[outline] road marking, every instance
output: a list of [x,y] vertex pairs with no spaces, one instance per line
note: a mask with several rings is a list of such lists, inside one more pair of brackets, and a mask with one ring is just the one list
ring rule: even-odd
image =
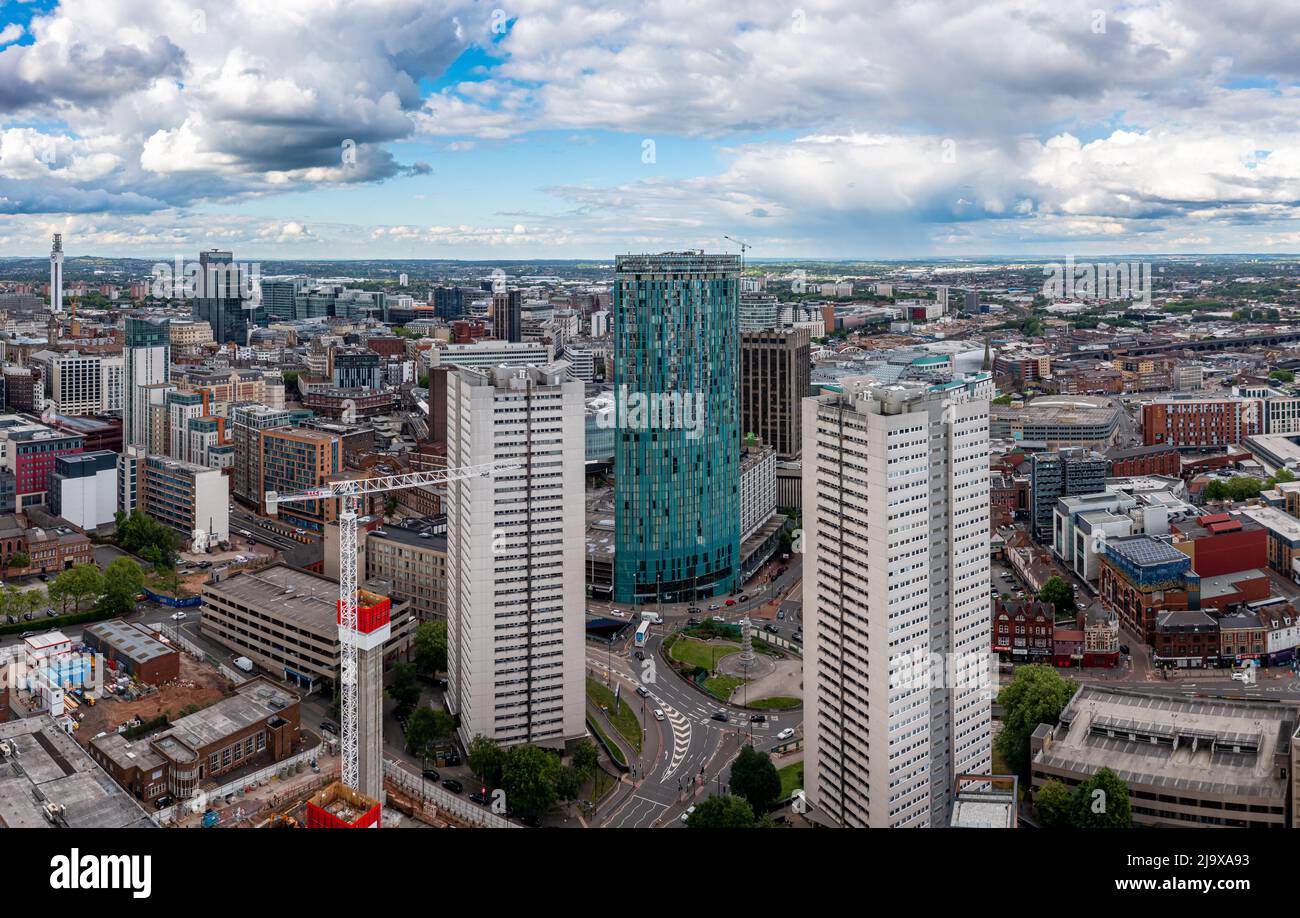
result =
[[660,709],[664,711],[673,732],[673,748],[668,766],[661,777],[661,783],[665,782],[674,775],[689,751],[691,739],[691,726],[689,720],[683,715],[657,695],[651,694]]

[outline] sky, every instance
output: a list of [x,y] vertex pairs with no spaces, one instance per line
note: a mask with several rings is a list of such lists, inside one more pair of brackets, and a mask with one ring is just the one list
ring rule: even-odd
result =
[[909,258],[1126,253],[1296,253],[1300,244],[1300,4],[1271,0],[1142,0],[1107,6],[1100,0],[789,0],[488,0],[0,0],[0,256],[45,254],[51,232],[63,232],[67,254],[173,258],[217,246],[248,258],[611,258],[616,253],[694,248],[735,252],[738,238],[759,258]]

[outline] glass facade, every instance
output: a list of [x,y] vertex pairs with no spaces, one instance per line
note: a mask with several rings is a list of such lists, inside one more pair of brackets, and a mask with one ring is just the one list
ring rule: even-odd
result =
[[618,257],[613,302],[615,353],[615,600],[621,602],[681,601],[727,593],[736,586],[740,549],[738,375],[739,332],[738,309],[739,257],[688,252]]

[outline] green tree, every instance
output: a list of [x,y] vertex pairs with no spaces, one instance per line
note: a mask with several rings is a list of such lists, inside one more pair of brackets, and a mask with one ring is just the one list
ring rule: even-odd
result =
[[391,516],[396,512],[398,504],[397,499],[392,493],[386,495],[384,501],[384,510],[386,516]]
[[447,663],[447,625],[445,621],[426,621],[418,627],[414,638],[415,664],[418,672],[423,675],[431,676],[446,669]]
[[998,696],[998,703],[1003,709],[1003,728],[995,742],[996,751],[1021,777],[1027,777],[1029,764],[1029,741],[1033,732],[1042,722],[1055,725],[1061,711],[1074,693],[1076,686],[1073,681],[1064,678],[1052,667],[1042,663],[1018,667],[1011,683],[1003,687]]
[[1052,576],[1043,585],[1036,597],[1039,601],[1051,603],[1055,608],[1057,617],[1062,617],[1073,614],[1076,610],[1074,595],[1072,588],[1064,579],[1058,576]]
[[1291,482],[1295,480],[1296,476],[1289,468],[1280,468],[1265,481],[1266,487],[1271,488],[1280,483]]
[[22,569],[27,568],[30,564],[30,558],[25,552],[16,552],[10,557],[8,566],[13,569]]
[[85,562],[63,571],[51,583],[49,591],[50,601],[60,603],[62,611],[66,613],[68,600],[73,600],[74,610],[79,611],[83,602],[88,599],[97,598],[105,589],[105,578],[96,565]]
[[767,753],[757,751],[751,746],[745,746],[733,764],[731,772],[731,787],[735,794],[745,799],[755,813],[763,813],[770,809],[780,797],[781,783],[779,774]]
[[1055,779],[1051,779],[1045,782],[1034,797],[1034,806],[1042,825],[1049,828],[1069,826],[1071,817],[1073,803],[1070,791],[1063,783]]
[[387,692],[396,704],[396,713],[400,714],[411,711],[418,704],[420,696],[420,687],[416,679],[416,672],[414,664],[406,663],[396,663],[393,668],[392,677]]
[[562,800],[570,801],[575,799],[579,796],[584,779],[573,767],[563,766],[557,772],[555,784],[557,796]]
[[1274,381],[1285,383],[1290,383],[1294,381],[1294,374],[1291,370],[1279,368],[1272,370],[1269,374],[1269,378]]
[[430,749],[437,736],[437,728],[435,711],[427,706],[420,706],[412,712],[406,725],[405,738],[408,751],[424,760],[428,757]]
[[575,744],[571,757],[571,766],[585,782],[595,775],[599,763],[599,755],[596,745],[588,739],[582,739]]
[[509,806],[516,812],[526,817],[538,818],[547,814],[555,805],[558,799],[557,782],[561,768],[559,757],[535,745],[521,744],[512,747],[506,752],[501,783]]
[[1229,496],[1235,501],[1247,500],[1258,496],[1262,488],[1262,483],[1259,479],[1249,476],[1238,476],[1231,479],[1228,483]]
[[138,555],[158,567],[169,568],[174,565],[178,543],[176,535],[171,529],[136,509],[128,516],[120,512],[115,516],[117,544],[125,550]]
[[749,803],[742,798],[730,795],[721,795],[707,798],[696,806],[694,812],[687,818],[687,828],[752,828],[756,824],[754,812]]
[[1230,493],[1228,485],[1218,479],[1207,484],[1203,490],[1203,499],[1207,501],[1224,501],[1229,499]]
[[505,753],[493,739],[479,735],[469,742],[466,752],[466,762],[472,772],[481,782],[490,787],[499,787],[502,783],[502,777],[505,761]]
[[142,590],[145,582],[144,573],[134,559],[126,557],[118,557],[111,562],[104,573],[104,591],[100,603],[100,609],[114,615],[125,615],[134,609],[136,597]]
[[1071,801],[1071,826],[1078,828],[1128,828],[1132,826],[1130,795],[1126,785],[1110,768],[1102,768],[1091,778],[1079,785]]

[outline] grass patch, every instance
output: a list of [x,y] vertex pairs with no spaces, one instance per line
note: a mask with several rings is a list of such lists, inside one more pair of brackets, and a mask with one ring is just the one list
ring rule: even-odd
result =
[[705,679],[702,686],[709,694],[721,701],[728,702],[734,690],[744,684],[745,680],[727,675],[716,675]]
[[776,696],[748,702],[747,707],[763,710],[786,710],[796,708],[801,705],[800,699],[787,696]]
[[589,799],[594,802],[598,801],[613,788],[617,785],[617,781],[601,768],[597,768],[591,787],[591,791],[589,795]]
[[589,699],[605,709],[606,715],[615,728],[632,746],[640,754],[642,743],[642,728],[627,699],[621,693],[616,712],[613,691],[590,677],[587,680],[587,694]]
[[739,645],[729,643],[717,644],[706,644],[693,640],[677,640],[669,650],[670,657],[675,661],[691,667],[702,668],[710,672],[716,670],[716,662],[730,653],[739,651]]
[[781,781],[781,791],[780,800],[787,800],[795,790],[804,788],[804,768],[802,762],[797,762],[778,769],[778,773]]
[[615,744],[610,739],[593,717],[588,716],[587,721],[588,726],[599,738],[603,746],[609,753],[619,766],[627,766],[622,750]]

